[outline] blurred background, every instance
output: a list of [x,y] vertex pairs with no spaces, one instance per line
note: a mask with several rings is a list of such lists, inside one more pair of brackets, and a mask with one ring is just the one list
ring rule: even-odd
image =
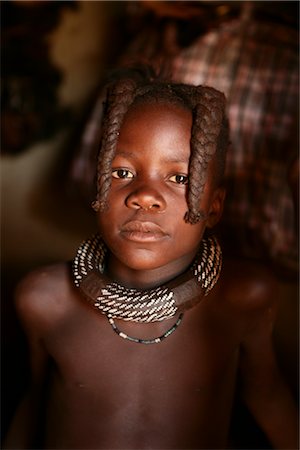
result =
[[[4,433],[26,383],[28,375],[26,345],[13,308],[13,292],[18,281],[29,271],[44,264],[72,259],[79,243],[96,229],[90,202],[93,197],[93,182],[96,152],[99,139],[104,80],[111,69],[134,62],[150,62],[178,81],[215,86],[227,94],[232,132],[232,148],[229,154],[227,174],[228,200],[224,213],[223,230],[224,246],[230,255],[264,261],[279,280],[278,294],[280,309],[275,332],[276,346],[284,374],[297,399],[298,395],[298,211],[299,168],[298,153],[298,40],[298,2],[271,1],[267,2],[135,1],[1,1],[1,42],[2,58],[1,81],[1,294],[2,342],[2,429]],[[245,411],[238,415],[244,426],[235,428],[237,448],[270,448]]]

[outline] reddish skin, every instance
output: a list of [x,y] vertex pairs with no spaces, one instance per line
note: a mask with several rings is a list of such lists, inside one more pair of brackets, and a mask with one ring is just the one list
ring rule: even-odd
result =
[[[189,145],[192,122],[191,114],[188,110],[166,106],[148,105],[133,107],[125,118],[119,137],[116,156],[112,164],[113,176],[109,199],[110,208],[103,214],[98,215],[99,226],[102,235],[112,252],[109,269],[111,277],[125,285],[143,288],[161,284],[187,268],[196,254],[198,244],[201,240],[205,227],[214,225],[220,216],[225,192],[221,189],[214,189],[211,176],[206,185],[202,206],[205,213],[209,215],[208,219],[193,226],[183,220],[187,208],[186,197],[187,186],[173,182],[175,174],[187,177],[190,151]],[[145,234],[124,232],[125,225],[133,221],[153,223],[160,227],[161,232],[153,236],[154,241],[147,242]],[[126,170],[133,178],[115,179],[117,169]],[[146,108],[147,118],[140,111]],[[210,173],[213,168],[213,163],[210,168]]]
[[[158,345],[140,345],[123,340],[113,332],[106,318],[84,301],[75,287],[67,263],[41,269],[29,275],[17,289],[17,308],[29,339],[32,355],[33,384],[30,392],[19,409],[4,448],[31,448],[38,400],[50,359],[52,364],[44,448],[71,449],[176,449],[225,448],[238,368],[241,372],[244,398],[253,414],[276,448],[297,448],[297,417],[292,399],[278,371],[272,344],[272,331],[276,308],[273,299],[274,282],[262,266],[239,262],[225,262],[220,280],[214,289],[194,307],[186,312],[182,323],[175,333]],[[99,227],[111,251],[108,266],[109,275],[127,286],[149,288],[165,282],[183,272],[191,262],[206,227],[214,226],[222,212],[224,192],[213,184],[215,161],[210,162],[208,178],[201,206],[208,218],[196,225],[186,224],[183,219],[186,209],[186,186],[172,182],[176,174],[187,174],[190,149],[191,114],[185,109],[157,104],[137,106],[130,110],[122,127],[113,169],[128,169],[134,178],[113,179],[109,200],[110,207],[107,213],[98,214]],[[175,322],[175,318],[160,323],[142,324],[117,321],[119,327],[130,335],[145,338],[161,335]],[[126,223],[138,220],[137,231],[129,232]],[[143,226],[143,220],[157,225]],[[136,223],[128,227],[136,229]]]

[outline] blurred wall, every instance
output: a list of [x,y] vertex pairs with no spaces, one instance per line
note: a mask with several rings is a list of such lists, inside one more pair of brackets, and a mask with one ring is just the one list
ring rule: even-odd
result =
[[[77,216],[71,215],[70,220],[62,230],[59,225],[61,215],[68,216],[68,203],[61,208],[54,208],[55,199],[44,198],[37,201],[37,197],[43,190],[48,178],[55,176],[55,167],[67,151],[71,153],[73,149],[68,149],[70,134],[74,131],[71,126],[61,128],[63,129],[49,140],[35,143],[16,156],[5,155],[1,157],[1,209],[2,231],[2,266],[6,272],[10,269],[22,272],[42,263],[71,258],[79,241],[92,226],[93,221],[87,212],[79,208],[77,222],[73,224]],[[107,50],[115,51],[116,43],[111,41],[116,37],[111,28],[114,24],[114,19],[122,10],[119,2],[78,1],[76,9],[63,9],[58,26],[48,37],[50,60],[62,73],[63,78],[58,89],[59,102],[64,106],[70,107],[75,115],[80,114],[87,100],[98,84],[106,67],[106,62],[109,57]],[[43,202],[43,208],[47,210],[46,217],[39,213],[37,203]],[[81,225],[78,232],[78,221]]]

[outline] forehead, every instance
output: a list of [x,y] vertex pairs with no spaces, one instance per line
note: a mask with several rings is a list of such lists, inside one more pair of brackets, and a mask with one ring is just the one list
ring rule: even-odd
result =
[[147,149],[153,153],[165,151],[171,155],[173,153],[178,155],[180,152],[189,158],[190,152],[190,145],[192,121],[192,113],[187,109],[180,105],[176,104],[163,103],[161,101],[157,102],[139,103],[132,105],[126,114],[122,125],[120,131],[117,148],[131,148],[133,147],[141,152]]
[[170,114],[172,111],[174,115],[183,115],[188,116],[191,118],[192,114],[191,109],[179,98],[166,98],[162,96],[160,97],[156,95],[152,97],[138,97],[134,100],[133,104],[129,106],[126,116],[127,115],[137,110],[140,113],[147,114],[153,113],[153,111],[164,113],[169,110]]
[[141,102],[139,101],[130,106],[126,114],[125,114],[121,129],[127,127],[134,126],[137,131],[137,123],[144,124],[144,131],[148,129],[153,132],[157,128],[162,130],[169,129],[169,134],[176,134],[184,129],[185,129],[190,140],[192,124],[192,113],[188,108],[181,104],[177,103],[171,103],[167,101],[157,100],[151,101],[147,100],[146,102]]

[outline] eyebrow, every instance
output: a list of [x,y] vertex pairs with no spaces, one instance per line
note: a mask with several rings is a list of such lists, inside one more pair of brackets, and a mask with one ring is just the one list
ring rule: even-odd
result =
[[130,152],[120,151],[118,150],[115,154],[114,156],[116,157],[117,156],[122,156],[128,158],[135,159],[135,154]]
[[[189,158],[188,160],[184,159],[168,157],[169,158],[165,158],[163,161],[167,163],[180,163],[184,164],[189,163]],[[136,155],[134,153],[123,151],[117,151],[115,155],[115,157],[118,156],[122,156],[126,158],[132,159],[136,159]]]

